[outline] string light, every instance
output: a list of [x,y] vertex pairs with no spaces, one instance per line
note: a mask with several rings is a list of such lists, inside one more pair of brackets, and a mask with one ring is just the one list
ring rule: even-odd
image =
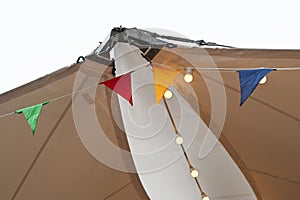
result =
[[178,145],[179,145],[183,144],[184,140],[182,136],[178,133],[176,133],[176,137],[175,140]]
[[202,200],[209,200],[209,198],[203,191],[202,194]]
[[192,82],[193,78],[192,72],[192,68],[185,68],[186,72],[186,73],[184,77],[185,82],[189,83]]
[[265,76],[260,80],[259,84],[263,85],[264,84],[267,82],[267,76]]
[[199,174],[198,170],[194,169],[196,168],[191,167],[190,169],[190,173],[193,178],[197,178]]
[[167,100],[168,99],[172,98],[173,94],[172,95],[172,91],[168,90],[166,90],[164,94],[164,96]]
[[199,174],[198,170],[193,167],[192,166],[187,154],[185,150],[183,145],[182,145],[184,141],[183,137],[180,134],[177,129],[176,125],[172,116],[166,100],[165,101],[165,97],[163,97],[163,101],[164,103],[169,116],[175,132],[176,134],[176,143],[180,145],[181,149],[182,149],[186,160],[188,165],[190,166],[190,174],[194,179],[196,182],[200,192],[201,192],[201,194],[202,200],[209,200],[209,198],[203,191],[197,179],[197,178],[199,175]]

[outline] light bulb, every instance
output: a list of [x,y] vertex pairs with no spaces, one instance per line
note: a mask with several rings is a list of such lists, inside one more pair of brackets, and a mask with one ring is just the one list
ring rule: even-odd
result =
[[202,191],[201,190],[202,194],[202,200],[209,200],[209,197]]
[[260,80],[259,84],[261,84],[261,85],[266,83],[267,81],[267,77],[265,76]]
[[183,144],[184,140],[182,136],[179,134],[177,134],[175,140],[178,145],[179,145]]
[[173,95],[171,91],[170,90],[166,90],[164,94],[164,97],[168,99],[170,99],[172,96]]
[[186,73],[184,77],[185,82],[189,83],[192,82],[193,78],[192,72],[192,68],[186,68],[185,71],[186,69]]
[[209,197],[207,195],[203,195],[205,196],[202,196],[202,200],[209,200]]
[[193,78],[193,75],[189,74],[185,74],[184,78],[185,82],[189,83],[192,82]]
[[191,167],[190,172],[191,176],[194,178],[198,177],[199,173],[196,169],[192,168]]

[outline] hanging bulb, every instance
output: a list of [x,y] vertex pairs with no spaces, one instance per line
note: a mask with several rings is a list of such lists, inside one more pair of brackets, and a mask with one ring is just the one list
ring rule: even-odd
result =
[[189,83],[192,82],[193,78],[192,74],[185,74],[184,78],[185,82]]
[[202,200],[209,200],[209,198],[203,191],[202,194]]
[[265,76],[260,80],[259,84],[263,85],[264,84],[267,82],[267,77]]
[[166,90],[164,94],[164,96],[167,100],[168,99],[172,98],[172,94],[173,96],[172,91],[168,90]]
[[186,68],[185,71],[186,69],[186,73],[184,77],[185,82],[189,83],[192,82],[193,78],[192,72],[192,68]]
[[195,168],[191,167],[190,169],[190,173],[193,178],[197,178],[199,174],[199,173]]
[[184,140],[182,136],[178,133],[177,132],[175,140],[178,145],[179,145],[183,144]]

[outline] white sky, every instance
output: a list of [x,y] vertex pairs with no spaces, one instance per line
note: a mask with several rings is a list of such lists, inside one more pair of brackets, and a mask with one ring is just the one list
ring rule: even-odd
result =
[[156,28],[169,29],[183,34],[193,39],[203,39],[207,41],[244,48],[271,48],[300,49],[300,23],[299,1],[293,0],[278,1],[274,0],[270,1],[254,0],[249,1],[235,0],[218,1],[212,0],[202,1],[198,0],[170,1],[157,0],[145,1],[119,1],[115,0],[97,1],[90,0],[82,1],[58,0],[44,1],[38,0],[14,1],[2,0],[0,15],[1,35],[0,39],[1,75],[0,93],[10,90],[75,62],[80,55],[86,56],[97,46],[99,41],[103,41],[113,27],[121,25],[125,27],[150,28]]

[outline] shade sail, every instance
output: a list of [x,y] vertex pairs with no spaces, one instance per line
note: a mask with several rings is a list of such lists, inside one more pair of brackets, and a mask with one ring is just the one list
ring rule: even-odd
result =
[[[68,96],[43,107],[43,113],[40,117],[35,136],[31,136],[31,131],[21,115],[11,115],[0,119],[1,132],[0,139],[0,199],[125,199],[148,199],[147,195],[136,174],[119,172],[106,166],[93,157],[86,149],[82,143],[77,133],[72,112],[72,96]],[[300,79],[300,71],[279,71],[268,74],[268,81],[265,85],[259,86],[243,107],[239,107],[240,94],[239,89],[238,74],[234,72],[220,72],[223,81],[225,86],[227,111],[224,126],[219,140],[228,152],[245,176],[253,189],[257,198],[267,200],[294,199],[300,196],[300,174],[299,170],[300,162],[299,152],[300,148],[300,110],[298,106],[300,99],[299,89]],[[164,48],[151,58],[152,62],[183,69],[186,65],[199,68],[216,67],[221,68],[300,67],[300,50],[275,50],[191,48],[177,47],[172,49]],[[66,68],[11,91],[0,95],[0,115],[25,107],[60,97],[72,92],[75,77],[78,73],[80,64],[75,64],[70,67]],[[118,110],[117,100],[111,100],[113,92],[101,86],[95,95],[96,99],[90,98],[89,94],[82,93],[86,101],[97,108],[97,118],[107,118],[104,122],[100,120],[107,136],[113,143],[124,149],[129,150],[125,135],[112,119],[112,109]],[[211,122],[212,106],[211,96],[207,84],[222,84],[216,78],[215,71],[194,72],[194,79],[191,84],[197,96],[197,103],[200,109],[200,116],[209,126]],[[82,72],[89,76],[95,76],[97,70],[103,70],[102,81],[113,78],[110,67],[104,71],[106,66],[94,61],[87,59],[84,63],[91,67]],[[175,81],[174,86],[188,102],[193,102],[182,88],[179,83]],[[118,119],[122,122],[120,115]]]

